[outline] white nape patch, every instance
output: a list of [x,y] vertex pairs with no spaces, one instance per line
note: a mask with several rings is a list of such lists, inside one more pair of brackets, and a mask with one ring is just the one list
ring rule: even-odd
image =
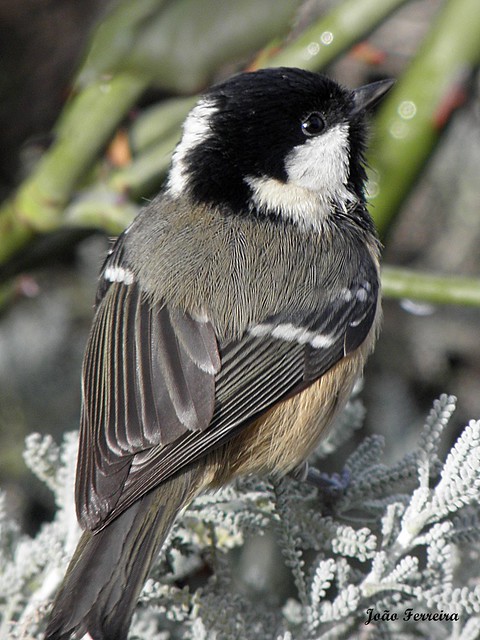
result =
[[309,343],[313,348],[327,348],[333,345],[335,341],[335,337],[331,335],[318,334],[303,327],[298,327],[290,323],[275,325],[268,323],[251,326],[249,330],[251,336],[260,337],[270,335],[275,338],[284,340],[290,342],[297,342],[300,344],[305,344]]
[[122,283],[125,285],[131,285],[134,281],[134,274],[130,270],[123,268],[119,266],[108,266],[105,270],[103,275],[105,280],[113,283],[114,282]]
[[187,170],[185,160],[192,149],[203,142],[212,135],[210,124],[212,117],[218,110],[213,101],[205,99],[201,99],[197,104],[189,113],[183,125],[183,135],[172,156],[172,164],[168,178],[167,187],[168,191],[173,195],[180,195],[185,189],[188,182]]

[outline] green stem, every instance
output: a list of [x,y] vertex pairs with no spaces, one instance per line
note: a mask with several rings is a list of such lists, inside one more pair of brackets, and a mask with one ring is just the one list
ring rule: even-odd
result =
[[138,154],[149,148],[153,145],[157,145],[166,138],[170,138],[172,134],[178,137],[180,133],[180,126],[185,119],[188,113],[198,100],[198,95],[191,97],[186,97],[168,99],[161,102],[142,111],[134,120],[129,128],[128,134],[131,147],[134,154]]
[[373,168],[370,184],[372,211],[379,233],[384,235],[400,206],[413,186],[442,132],[443,118],[448,116],[449,103],[455,100],[455,92],[463,89],[462,83],[472,68],[480,62],[480,13],[478,0],[449,0],[444,6],[422,47],[408,69],[383,104],[375,124],[374,137],[370,146],[369,163]]
[[480,279],[460,276],[428,274],[395,267],[383,267],[382,272],[382,289],[385,297],[415,300],[437,304],[451,304],[480,307]]
[[44,156],[34,172],[13,198],[0,209],[0,265],[27,242],[35,233],[47,231],[58,227],[64,207],[78,183],[108,140],[118,123],[145,88],[145,82],[128,74],[120,74],[109,80],[94,82],[74,98],[64,111],[57,128],[54,146]]
[[124,168],[114,173],[109,180],[109,184],[113,190],[122,193],[128,193],[130,197],[138,198],[147,194],[151,193],[153,189],[158,188],[162,178],[167,171],[170,164],[172,152],[179,140],[180,134],[177,127],[169,137],[162,138],[158,143],[153,145],[148,148],[140,155],[134,158],[131,163]]
[[405,3],[407,0],[347,0],[340,3],[326,15],[309,27],[293,42],[271,57],[268,61],[268,66],[295,66],[309,70],[316,71],[330,63],[337,57],[367,35],[391,13]]

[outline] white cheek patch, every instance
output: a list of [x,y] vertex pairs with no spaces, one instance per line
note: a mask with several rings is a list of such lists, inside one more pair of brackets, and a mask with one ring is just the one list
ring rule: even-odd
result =
[[349,153],[348,124],[339,124],[320,136],[306,140],[304,144],[295,147],[286,157],[285,166],[288,178],[286,182],[264,176],[259,178],[248,176],[245,180],[252,190],[252,203],[260,210],[270,211],[295,222],[306,229],[312,228],[320,230],[326,217],[332,213],[332,202],[344,210],[351,203],[356,201],[356,196],[347,189]]
[[347,189],[349,156],[349,129],[347,124],[338,124],[323,134],[306,140],[304,144],[295,147],[288,155],[285,162],[285,166],[288,178],[288,183],[317,192],[325,199],[340,201],[353,198]]
[[181,140],[175,150],[172,159],[172,166],[169,174],[167,186],[168,191],[173,195],[180,195],[186,188],[188,181],[188,174],[185,160],[192,149],[203,142],[212,135],[211,124],[212,117],[218,110],[213,101],[204,99],[199,101],[195,107],[191,110],[183,125],[183,135]]

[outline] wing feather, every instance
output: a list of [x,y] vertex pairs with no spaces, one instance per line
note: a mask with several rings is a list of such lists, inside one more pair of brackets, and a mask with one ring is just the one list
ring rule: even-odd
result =
[[252,327],[239,339],[218,344],[212,325],[162,304],[151,305],[135,283],[113,282],[103,288],[104,296],[99,303],[84,362],[80,450],[76,492],[77,508],[82,524],[91,530],[103,526],[154,487],[232,437],[270,407],[316,380],[344,356],[362,343],[371,328],[377,308],[378,284],[371,278],[372,286],[359,296],[354,290],[336,298],[319,297],[319,307],[315,312],[296,309],[294,314],[287,310],[262,320],[258,326]]
[[86,528],[94,529],[101,525],[115,507],[124,489],[135,455],[154,446],[161,449],[189,432],[206,429],[214,413],[215,401],[215,375],[220,361],[214,331],[208,323],[197,323],[173,313],[165,306],[151,305],[143,299],[136,284],[113,283],[106,289],[104,298],[100,301],[85,355],[83,374],[83,400],[79,457],[77,467],[76,500],[79,519]]

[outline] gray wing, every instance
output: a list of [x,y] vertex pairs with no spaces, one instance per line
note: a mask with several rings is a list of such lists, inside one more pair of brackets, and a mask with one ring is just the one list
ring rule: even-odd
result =
[[316,313],[297,311],[294,317],[286,312],[265,319],[245,333],[241,339],[218,344],[212,324],[200,322],[165,305],[150,305],[135,282],[112,282],[105,290],[97,310],[84,361],[82,418],[76,489],[77,509],[82,526],[91,529],[101,527],[158,484],[229,439],[259,415],[287,396],[300,390],[318,378],[366,338],[375,314],[378,285],[373,286],[367,295],[325,301]]
[[76,495],[77,509],[80,521],[89,528],[96,528],[112,510],[122,494],[134,455],[155,446],[164,447],[190,432],[200,431],[208,427],[214,411],[215,401],[215,374],[220,370],[220,359],[214,333],[210,323],[197,323],[188,316],[160,306],[151,307],[142,297],[136,284],[126,285],[114,282],[109,288],[96,313],[84,360],[79,458],[77,466]]

